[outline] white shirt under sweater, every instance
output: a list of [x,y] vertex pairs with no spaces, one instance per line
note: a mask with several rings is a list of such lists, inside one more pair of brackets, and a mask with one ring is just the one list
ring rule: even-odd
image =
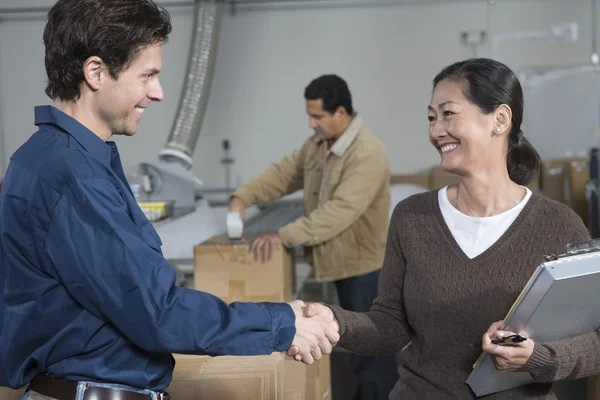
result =
[[523,200],[512,208],[500,214],[488,217],[473,217],[463,214],[452,205],[448,199],[447,186],[440,189],[438,193],[438,199],[442,215],[450,231],[463,252],[471,259],[476,257],[482,253],[495,243],[506,231],[515,220],[530,199],[532,193],[529,189],[525,187],[527,193]]

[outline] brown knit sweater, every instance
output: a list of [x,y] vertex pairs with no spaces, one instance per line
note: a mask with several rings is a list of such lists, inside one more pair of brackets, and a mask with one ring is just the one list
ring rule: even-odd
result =
[[[476,258],[470,259],[463,253],[444,221],[438,202],[437,190],[409,197],[397,205],[391,219],[385,258],[379,285],[379,295],[369,313],[354,313],[332,306],[341,327],[340,346],[355,353],[372,355],[398,352],[412,340],[411,344],[402,354],[399,379],[389,399],[467,399],[476,398],[465,381],[481,351],[469,345],[473,342],[479,341],[491,323],[503,319],[536,268],[547,254],[564,253],[566,244],[590,238],[580,218],[566,206],[534,193],[515,221],[499,240]],[[600,334],[596,332],[557,342],[536,343],[532,356],[522,370],[530,372],[538,383],[490,395],[485,399],[553,399],[551,381],[584,377],[600,372]]]

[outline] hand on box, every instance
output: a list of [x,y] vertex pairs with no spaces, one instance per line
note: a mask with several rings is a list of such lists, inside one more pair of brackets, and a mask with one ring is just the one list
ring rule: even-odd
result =
[[259,260],[263,263],[268,262],[272,256],[273,248],[281,244],[282,240],[278,234],[274,233],[264,234],[256,238],[250,245],[249,252],[253,252],[255,261]]
[[[500,339],[515,335],[513,332],[501,331],[503,325],[503,321],[497,321],[492,324],[482,338],[482,350],[490,354],[493,360],[497,370],[506,372],[518,370],[526,364],[533,352],[535,344],[530,338],[522,342],[505,344],[495,344],[491,341],[496,338]],[[524,334],[522,331],[520,334]]]
[[[296,300],[289,303],[294,311],[296,318],[296,335],[287,354],[292,357],[297,361],[301,361],[307,364],[311,364],[316,360],[321,359],[323,354],[331,354],[333,347],[339,340],[339,331],[337,323],[334,318],[328,321],[326,312],[318,311],[310,311],[310,317],[306,315],[305,304],[300,300]],[[311,307],[311,309],[318,309],[318,307]],[[322,305],[316,305],[323,307],[328,308]]]

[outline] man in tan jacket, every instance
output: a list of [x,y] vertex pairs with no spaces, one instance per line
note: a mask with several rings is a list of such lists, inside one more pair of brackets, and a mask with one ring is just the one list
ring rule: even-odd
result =
[[[256,258],[265,261],[271,258],[272,247],[282,244],[288,247],[304,246],[312,261],[317,281],[334,281],[342,308],[356,311],[368,311],[377,295],[377,284],[385,248],[390,208],[389,163],[383,144],[369,132],[359,115],[353,111],[351,94],[345,81],[336,75],[324,75],[312,81],[305,89],[306,111],[309,117],[309,126],[315,133],[300,148],[236,190],[231,197],[229,209],[244,216],[245,208],[251,205],[270,201],[300,190],[304,191],[305,216],[279,229],[277,233],[265,234],[254,240],[251,246]],[[387,399],[397,379],[396,365],[394,356],[367,357],[352,355],[353,370],[361,379],[354,399],[369,400]]]

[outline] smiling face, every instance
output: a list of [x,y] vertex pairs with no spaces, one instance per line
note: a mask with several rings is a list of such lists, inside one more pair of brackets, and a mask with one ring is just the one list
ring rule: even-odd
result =
[[158,78],[162,65],[163,43],[155,43],[141,50],[130,66],[119,74],[117,79],[105,79],[97,94],[97,114],[104,123],[111,134],[131,136],[135,134],[145,108],[153,101],[163,101],[164,93]]
[[483,114],[479,108],[468,101],[464,94],[464,83],[450,79],[444,79],[435,86],[428,109],[429,129],[429,140],[438,151],[441,157],[440,165],[443,170],[461,175],[469,175],[478,170],[488,169],[492,160],[501,161],[506,149],[505,135],[497,131],[497,113]]

